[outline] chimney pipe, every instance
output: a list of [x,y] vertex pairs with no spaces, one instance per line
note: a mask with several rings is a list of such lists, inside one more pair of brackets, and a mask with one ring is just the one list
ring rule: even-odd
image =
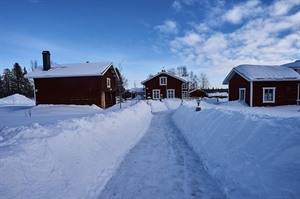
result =
[[44,71],[48,71],[51,67],[50,58],[50,52],[48,51],[44,51],[42,52],[43,58],[43,69]]

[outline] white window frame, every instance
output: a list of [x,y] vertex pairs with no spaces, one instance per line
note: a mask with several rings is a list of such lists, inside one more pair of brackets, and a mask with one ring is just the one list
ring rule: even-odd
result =
[[[263,90],[263,103],[275,103],[275,97],[276,91],[276,87],[264,87],[262,88]],[[266,95],[265,97],[265,91],[267,90],[272,90],[273,91],[272,96],[272,100],[267,100],[265,99]]]
[[160,85],[167,85],[167,77],[160,77],[159,80]]
[[107,88],[111,88],[111,79],[109,78],[107,78]]
[[188,98],[189,96],[188,95],[188,91],[182,91],[182,98]]
[[182,89],[188,89],[188,83],[183,83],[182,85]]
[[167,89],[167,98],[175,98],[175,89]]
[[[152,99],[160,99],[160,89],[154,89],[152,90]],[[158,97],[155,96],[158,95]],[[157,93],[156,92],[157,92]],[[156,94],[155,94],[156,93]]]
[[[239,88],[239,100],[245,102],[246,100],[246,88]],[[243,98],[242,95],[242,90],[243,92]]]

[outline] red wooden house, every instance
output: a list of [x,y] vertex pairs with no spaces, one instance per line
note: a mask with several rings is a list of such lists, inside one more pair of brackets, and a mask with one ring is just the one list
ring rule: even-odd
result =
[[111,62],[86,63],[74,64],[50,64],[50,51],[43,51],[43,65],[35,70],[31,73],[26,75],[26,78],[32,78],[34,81],[36,105],[43,104],[65,104],[86,105],[90,105],[94,104],[102,108],[110,107],[116,103],[116,89],[119,78],[118,73]]
[[289,105],[293,105],[299,103],[300,83],[300,75],[292,68],[285,66],[276,66],[254,65],[240,65],[232,69],[223,82],[224,85],[228,85],[229,89],[229,100],[239,100],[244,102],[250,106],[266,106]]
[[187,81],[182,78],[176,76],[169,73],[164,70],[160,71],[157,75],[150,77],[142,82],[140,83],[144,85],[145,89],[145,94],[147,99],[149,98],[153,99],[170,98],[183,98],[184,95],[187,95],[183,92],[188,92],[183,89],[183,85]]

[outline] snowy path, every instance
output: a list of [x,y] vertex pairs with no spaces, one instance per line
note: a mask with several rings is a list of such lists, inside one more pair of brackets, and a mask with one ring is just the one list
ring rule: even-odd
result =
[[172,111],[163,111],[165,112],[154,113],[151,125],[148,131],[138,144],[130,151],[121,164],[119,169],[107,184],[98,199],[116,198],[129,199],[140,198],[170,199],[196,198],[207,199],[217,199],[226,198],[224,193],[220,189],[217,184],[206,172],[201,161],[186,142],[171,120]]

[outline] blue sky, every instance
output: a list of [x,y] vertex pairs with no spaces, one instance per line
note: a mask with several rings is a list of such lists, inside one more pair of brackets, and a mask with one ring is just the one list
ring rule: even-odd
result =
[[299,0],[267,0],[263,1],[253,0],[249,1],[201,0],[0,0],[0,72],[5,68],[11,68],[15,62],[29,69],[31,60],[36,60],[42,65],[42,50],[50,50],[52,59],[55,63],[72,63],[108,61],[114,62],[115,66],[122,66],[122,70],[129,81],[129,88],[135,83],[139,86],[141,81],[147,78],[149,74],[155,74],[163,68],[175,67],[184,65],[197,74],[205,71],[212,87],[223,87],[222,82],[232,67],[242,64],[282,64],[300,59],[300,9]]

